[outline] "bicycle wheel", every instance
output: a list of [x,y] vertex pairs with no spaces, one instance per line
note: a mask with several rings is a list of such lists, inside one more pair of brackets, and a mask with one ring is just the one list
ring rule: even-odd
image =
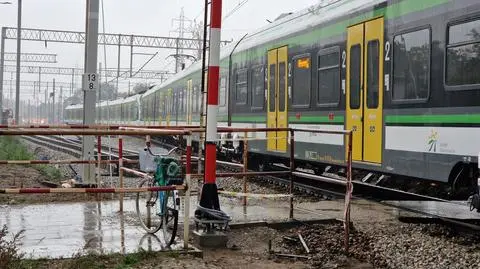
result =
[[[159,197],[160,192],[154,191],[152,192],[141,192],[137,193],[136,202],[136,207],[137,215],[140,221],[141,226],[149,233],[153,234],[160,230],[162,226],[162,216],[158,214],[159,210],[159,204],[157,204]],[[149,179],[145,179],[139,184],[139,188],[143,188],[152,187],[156,184],[154,181]]]
[[160,213],[162,221],[162,226],[161,224],[162,231],[162,235],[166,245],[169,246],[175,242],[176,234],[178,226],[178,209],[176,193],[175,191],[166,191],[161,193],[160,194],[160,199],[163,203],[162,209]]

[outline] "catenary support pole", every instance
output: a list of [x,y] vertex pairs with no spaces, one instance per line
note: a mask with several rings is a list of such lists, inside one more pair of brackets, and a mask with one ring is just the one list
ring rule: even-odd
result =
[[202,193],[200,201],[200,206],[209,209],[220,210],[220,207],[216,182],[216,152],[218,96],[220,47],[221,27],[222,0],[212,0],[211,5],[210,34],[210,50],[209,57],[208,80],[207,105],[206,135],[205,148],[205,162],[204,183],[202,189]]
[[17,49],[16,54],[17,52],[16,59],[16,95],[15,116],[15,124],[20,124],[19,120],[20,120],[19,114],[20,108],[20,68],[21,40],[21,26],[22,4],[22,0],[18,0],[18,4],[17,25]]
[[[5,42],[6,28],[2,26],[1,33],[0,52],[0,113],[3,112],[3,92],[4,68],[4,62],[5,46]],[[7,122],[2,122],[2,124],[7,124]]]
[[53,83],[52,88],[53,86],[52,93],[52,119],[51,124],[55,124],[55,96],[56,92],[55,92],[56,90],[55,85],[56,87],[55,83],[55,79],[53,79]]
[[[95,120],[96,90],[98,90],[98,82],[99,78],[97,72],[98,33],[99,11],[99,0],[87,0],[86,29],[85,56],[84,73],[83,84],[84,98],[83,121],[84,125],[94,124]],[[89,160],[93,158],[94,152],[94,142],[95,138],[92,136],[85,136],[82,141],[82,158],[85,160]],[[95,165],[83,165],[82,178],[84,183],[89,184],[93,184],[95,180]]]

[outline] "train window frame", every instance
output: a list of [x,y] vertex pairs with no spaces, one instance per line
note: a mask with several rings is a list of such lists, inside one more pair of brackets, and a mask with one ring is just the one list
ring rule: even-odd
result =
[[449,48],[454,47],[461,45],[467,45],[472,44],[479,43],[479,41],[475,42],[476,41],[468,41],[453,43],[452,42],[453,46],[449,44],[450,31],[450,27],[474,21],[480,21],[480,14],[469,14],[455,18],[447,22],[445,29],[445,41],[444,56],[443,63],[444,61],[443,74],[443,84],[445,91],[457,91],[474,90],[478,90],[480,87],[480,83],[475,84],[453,85],[447,85],[447,54]]
[[[291,106],[294,108],[310,108],[311,106],[312,90],[312,57],[310,53],[302,53],[304,54],[297,55],[292,58],[291,63],[292,67],[291,74],[291,86],[290,84],[291,89],[287,88]],[[307,92],[308,92],[308,103],[306,104],[295,104],[294,101],[294,90],[293,90],[295,86],[295,77],[294,75],[296,67],[297,69],[296,60],[303,58],[304,58],[308,57],[310,62],[310,65],[308,69],[309,71],[309,88]]]
[[[262,111],[265,109],[266,103],[266,94],[265,96],[266,91],[265,74],[266,70],[266,66],[262,64],[260,65],[256,65],[251,68],[253,72],[250,72],[251,86],[252,91],[251,92],[251,110],[254,111]],[[255,90],[256,83],[254,83],[254,75],[258,72],[255,72],[259,70],[261,70],[261,80],[260,80],[263,84],[263,88],[262,95],[263,99],[262,106],[255,106],[256,104],[253,99],[258,95],[256,95]]]
[[[234,98],[235,96],[235,105],[240,106],[246,106],[248,103],[248,94],[249,90],[248,83],[249,78],[248,75],[249,75],[248,68],[242,68],[240,69],[236,69],[235,72],[235,93]],[[238,88],[240,84],[245,84],[246,88],[246,93],[247,95],[244,102],[240,102],[238,98],[236,97],[238,97],[237,92],[238,94]],[[245,82],[239,83],[238,82],[238,74],[245,72],[246,79]]]
[[[329,107],[338,107],[340,103],[342,96],[341,82],[342,78],[341,59],[341,51],[340,46],[331,46],[333,47],[329,47],[321,49],[317,52],[316,59],[316,99],[315,101],[316,107],[324,108]],[[319,95],[319,75],[320,71],[328,69],[334,69],[332,68],[337,68],[339,76],[338,81],[339,88],[338,89],[338,93],[339,93],[337,102],[325,103],[320,103],[318,99]],[[320,70],[319,65],[319,57],[322,56],[327,55],[332,53],[338,53],[338,64],[336,67],[322,68],[322,70]]]
[[[390,77],[389,85],[390,89],[388,93],[392,104],[416,104],[427,103],[431,96],[431,85],[432,71],[431,67],[432,61],[432,28],[430,24],[426,24],[428,25],[423,25],[411,28],[403,29],[395,32],[391,35],[391,39],[387,39],[392,44],[391,53],[390,75],[389,73]],[[394,79],[395,55],[393,45],[396,36],[400,35],[405,34],[416,32],[423,30],[429,30],[430,54],[429,52],[428,68],[429,72],[428,73],[429,77],[428,82],[427,94],[425,98],[415,99],[394,99],[393,95],[394,89]],[[385,95],[385,89],[384,92]]]

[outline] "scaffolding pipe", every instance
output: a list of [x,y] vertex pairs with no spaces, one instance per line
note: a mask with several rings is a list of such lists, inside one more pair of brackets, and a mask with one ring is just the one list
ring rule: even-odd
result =
[[[0,160],[0,165],[4,165],[8,164],[15,165],[29,165],[50,164],[99,164],[97,163],[104,164],[114,164],[119,163],[119,160],[102,160],[98,161],[94,160]],[[128,160],[124,159],[122,163],[126,163],[135,164],[140,162],[137,160]]]
[[0,135],[16,136],[21,135],[84,135],[95,136],[100,135],[104,136],[111,135],[124,135],[128,136],[149,135],[163,136],[174,135],[180,135],[189,133],[188,131],[174,130],[155,130],[151,129],[145,130],[110,130],[102,129],[104,130],[95,129],[97,130],[89,129],[65,130],[57,129],[17,129],[8,129],[6,130],[0,130]]
[[6,188],[0,189],[0,194],[36,194],[59,193],[115,193],[121,193],[119,194],[128,193],[151,192],[182,190],[186,187],[182,185],[170,185],[168,186],[162,186],[143,188]]

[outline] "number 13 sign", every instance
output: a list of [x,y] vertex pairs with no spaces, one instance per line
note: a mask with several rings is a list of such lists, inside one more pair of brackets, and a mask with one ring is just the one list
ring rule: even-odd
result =
[[99,83],[98,80],[98,75],[95,73],[87,73],[83,75],[84,90],[87,91],[96,91],[98,88]]

